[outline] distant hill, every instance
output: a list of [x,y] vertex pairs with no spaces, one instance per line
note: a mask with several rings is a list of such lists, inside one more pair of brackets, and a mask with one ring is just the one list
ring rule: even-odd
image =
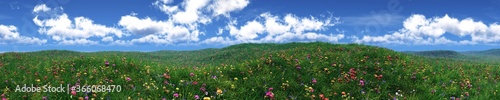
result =
[[478,51],[474,51],[464,52],[464,54],[477,55],[492,56],[496,56],[500,57],[500,49],[489,49],[491,50]]
[[434,50],[432,51],[405,51],[404,53],[414,54],[417,55],[431,57],[441,57],[450,58],[454,58],[459,57],[464,55],[460,53],[455,51],[447,50]]

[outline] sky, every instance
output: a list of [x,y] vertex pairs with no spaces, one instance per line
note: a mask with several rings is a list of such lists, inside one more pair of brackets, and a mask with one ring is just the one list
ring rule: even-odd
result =
[[402,51],[445,50],[466,51],[483,50],[500,48],[500,0],[389,0],[246,0],[1,0],[0,5],[0,52],[19,52],[49,50],[69,50],[86,52],[99,51],[145,51],[172,50],[196,50],[208,48],[221,48],[242,43],[272,43],[311,42],[318,41],[341,44],[356,43],[377,46]]

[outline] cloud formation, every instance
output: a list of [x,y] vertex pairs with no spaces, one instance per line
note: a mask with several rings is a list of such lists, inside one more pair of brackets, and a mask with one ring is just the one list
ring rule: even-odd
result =
[[[403,23],[404,28],[401,29],[391,34],[387,34],[383,36],[374,36],[366,35],[359,39],[356,37],[354,37],[354,42],[359,43],[371,43],[394,44],[404,44],[427,45],[452,44],[475,44],[482,43],[487,44],[500,42],[500,24],[494,23],[488,25],[480,21],[476,21],[472,18],[468,18],[460,20],[456,18],[450,17],[447,15],[440,17],[427,18],[423,15],[419,14],[414,14],[407,18]],[[463,37],[470,36],[470,40],[465,39],[458,41],[453,41],[446,38],[443,34],[449,34],[454,35],[459,37]]]
[[19,32],[17,31],[17,27],[16,27],[12,25],[4,25],[0,24],[0,44],[10,44],[14,43],[25,44],[35,44],[39,45],[43,44],[47,42],[48,41],[44,39],[40,39],[35,37],[31,37],[21,36]]
[[[62,7],[58,8],[48,8],[45,4],[41,4],[34,7],[33,13],[35,14],[35,18],[33,18],[33,22],[40,27],[38,31],[40,34],[44,34],[50,36],[52,40],[59,42],[59,44],[69,45],[80,44],[98,44],[98,41],[87,40],[91,37],[96,37],[100,38],[108,36],[116,36],[120,38],[125,35],[120,29],[106,26],[98,24],[94,24],[92,20],[88,18],[82,16],[73,18],[73,20],[69,19],[67,13],[57,14],[52,12],[63,11]],[[51,17],[45,18],[39,18],[41,13],[50,14],[54,14],[49,16]]]

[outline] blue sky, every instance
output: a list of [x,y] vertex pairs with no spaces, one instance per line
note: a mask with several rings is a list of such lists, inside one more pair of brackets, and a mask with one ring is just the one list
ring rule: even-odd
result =
[[59,49],[81,51],[146,51],[169,50],[194,50],[208,48],[219,48],[241,43],[280,43],[320,41],[334,43],[358,43],[389,48],[397,51],[444,50],[451,50],[462,51],[491,49],[500,47],[500,0],[463,1],[457,0],[440,0],[436,1],[416,0],[310,0],[170,0],[41,0],[37,1],[29,0],[1,0],[0,5],[0,52],[19,51],[33,51]]

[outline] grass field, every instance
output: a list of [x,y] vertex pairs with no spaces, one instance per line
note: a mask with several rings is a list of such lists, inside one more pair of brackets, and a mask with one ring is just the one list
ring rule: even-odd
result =
[[[134,100],[141,99],[147,100],[168,99],[203,99],[203,98],[235,100],[248,99],[272,99],[281,100],[328,99],[332,100],[347,99],[387,99],[430,100],[459,98],[464,99],[482,100],[499,99],[499,64],[493,61],[472,61],[460,59],[442,58],[432,58],[393,51],[385,48],[355,44],[332,44],[320,42],[310,43],[262,44],[241,44],[219,49],[206,49],[194,51],[123,52],[116,51],[98,52],[89,53],[59,50],[54,50],[20,53],[0,53],[0,90],[3,99],[104,99],[117,100],[130,99]],[[80,86],[79,90],[71,90],[63,92],[16,92],[16,87],[25,85],[37,87],[48,86],[62,86],[67,88]],[[84,88],[88,85],[101,86],[94,88]],[[94,91],[88,93],[89,89]]]

